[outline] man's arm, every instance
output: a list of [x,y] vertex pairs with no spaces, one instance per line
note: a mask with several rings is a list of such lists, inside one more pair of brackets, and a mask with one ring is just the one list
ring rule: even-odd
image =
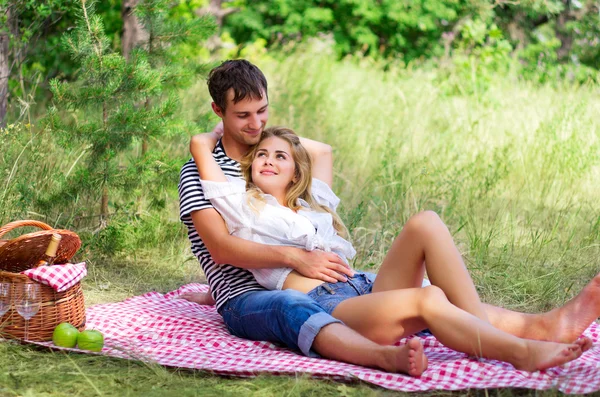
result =
[[306,138],[300,137],[301,144],[307,149],[312,158],[313,166],[313,177],[325,182],[331,188],[333,180],[333,161],[332,146]]
[[245,269],[291,267],[304,276],[321,280],[327,282],[346,281],[344,274],[352,277],[353,273],[336,254],[318,250],[310,251],[292,247],[266,245],[249,241],[230,235],[223,218],[215,209],[210,208],[192,212],[191,216],[195,227],[200,237],[206,246],[216,264],[228,264]]

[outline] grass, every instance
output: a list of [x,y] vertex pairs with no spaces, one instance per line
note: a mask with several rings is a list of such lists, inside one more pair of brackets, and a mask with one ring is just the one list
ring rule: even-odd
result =
[[[350,228],[358,254],[354,266],[376,271],[393,239],[409,216],[423,210],[436,210],[450,227],[484,301],[523,311],[544,311],[568,300],[600,269],[600,215],[597,182],[600,178],[600,103],[597,86],[535,86],[510,76],[499,76],[485,83],[459,80],[448,70],[382,72],[369,65],[332,61],[329,56],[308,51],[280,59],[265,57],[256,60],[270,81],[271,125],[290,125],[300,134],[330,143],[335,149],[335,190],[342,199],[341,215]],[[84,283],[87,304],[116,301],[152,290],[166,292],[186,283],[204,280],[197,263],[191,255],[185,232],[177,219],[176,175],[179,167],[187,158],[187,135],[152,143],[152,150],[161,154],[165,181],[160,192],[164,205],[153,206],[148,195],[137,201],[123,192],[117,212],[111,227],[94,235],[92,224],[82,217],[93,209],[94,198],[80,197],[66,205],[35,207],[39,192],[56,189],[63,174],[75,165],[82,148],[63,149],[49,136],[12,133],[1,135],[0,174],[0,221],[44,215],[50,224],[69,225],[82,235],[86,244],[78,257],[89,262],[89,275]],[[363,384],[345,384],[301,378],[260,376],[254,379],[230,379],[199,372],[174,370],[147,364],[100,357],[52,352],[3,342],[0,346],[0,396],[35,395],[268,395],[387,395],[392,393]],[[208,124],[209,101],[204,82],[183,95],[182,114],[189,120]],[[489,391],[491,395],[531,394],[535,392],[508,390]]]

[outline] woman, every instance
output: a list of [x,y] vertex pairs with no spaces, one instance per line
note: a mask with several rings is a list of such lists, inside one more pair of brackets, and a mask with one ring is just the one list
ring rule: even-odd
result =
[[[427,328],[446,346],[468,354],[505,361],[522,370],[535,371],[563,364],[578,357],[592,344],[586,337],[574,343],[549,342],[520,338],[493,327],[488,320],[486,306],[481,303],[471,279],[446,227],[434,213],[426,212],[411,218],[391,247],[376,277],[368,273],[358,272],[346,283],[328,283],[305,277],[289,269],[262,269],[255,272],[256,279],[268,289],[292,289],[308,294],[335,317],[368,338],[381,344],[392,344],[402,338]],[[290,245],[304,248],[330,250],[336,253],[346,261],[354,255],[353,247],[344,239],[345,229],[335,210],[338,200],[329,187],[317,179],[311,180],[312,171],[310,157],[292,130],[276,127],[265,130],[258,145],[248,154],[241,165],[246,182],[227,178],[211,156],[218,137],[212,133],[199,136],[191,150],[201,175],[205,195],[222,215],[231,233],[239,237],[268,244]],[[417,359],[406,372],[417,376],[425,369],[426,361]],[[420,288],[426,270],[433,286]],[[413,355],[421,355],[422,351],[412,342]],[[328,170],[315,170],[314,178],[319,178],[319,173]]]

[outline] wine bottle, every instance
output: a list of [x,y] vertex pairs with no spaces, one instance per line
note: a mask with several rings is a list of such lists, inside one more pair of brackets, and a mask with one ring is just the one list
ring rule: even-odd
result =
[[58,247],[62,237],[60,234],[52,234],[52,236],[49,244],[43,257],[37,263],[36,267],[45,266],[49,266],[53,264],[55,260]]

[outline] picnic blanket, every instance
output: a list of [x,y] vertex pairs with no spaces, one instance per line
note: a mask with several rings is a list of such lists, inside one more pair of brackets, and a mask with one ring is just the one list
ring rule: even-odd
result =
[[584,333],[597,344],[580,358],[562,367],[534,373],[515,370],[511,365],[494,360],[474,359],[445,347],[432,336],[422,338],[425,351],[429,359],[429,367],[420,378],[413,378],[407,375],[386,373],[382,371],[320,358],[309,358],[271,343],[245,340],[229,334],[220,316],[212,306],[202,306],[175,298],[185,292],[205,292],[208,286],[200,284],[189,284],[166,294],[152,292],[130,298],[122,302],[96,305],[87,309],[87,329],[97,329],[104,334],[106,343],[102,353],[110,356],[148,361],[166,366],[204,370],[223,375],[249,377],[261,373],[282,374],[307,374],[320,378],[330,378],[349,381],[359,379],[388,389],[404,391],[453,390],[508,387],[538,389],[557,389],[564,393],[575,394],[588,393],[600,390],[600,324],[593,323]]

